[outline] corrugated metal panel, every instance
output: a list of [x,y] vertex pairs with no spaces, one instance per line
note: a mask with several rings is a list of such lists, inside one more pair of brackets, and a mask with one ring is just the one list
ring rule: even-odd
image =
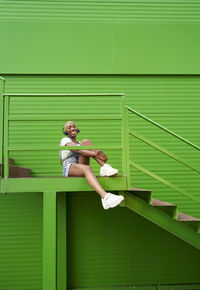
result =
[[0,268],[0,289],[38,290],[42,288],[42,271],[43,273],[42,259],[42,194],[36,193],[12,193],[14,194],[0,195],[0,226],[1,230],[0,235],[0,255],[1,259]]
[[200,23],[200,3],[171,3],[167,1],[163,3],[152,3],[144,2],[140,3],[136,2],[128,2],[119,3],[114,2],[86,1],[88,2],[80,1],[67,2],[57,1],[53,2],[49,1],[0,1],[0,17],[2,20],[17,21],[36,21],[65,22],[73,21],[80,22],[94,22],[94,21],[111,23],[115,22],[120,23],[154,22],[169,23],[171,22],[176,23]]
[[100,199],[95,193],[81,193],[68,194],[68,233],[68,288],[91,287],[111,287],[117,289],[117,286],[151,285],[172,283],[170,284],[197,282],[199,281],[199,252],[182,241],[134,213],[125,208],[116,208],[106,212],[102,210]]
[[[138,111],[145,114],[151,118],[195,143],[200,145],[199,125],[200,127],[200,107],[199,103],[200,85],[200,76],[194,76],[93,76],[62,76],[5,76],[6,80],[6,92],[30,93],[99,93],[106,92],[110,93],[119,92],[124,92],[126,95],[126,103],[133,108]],[[190,178],[191,174],[188,170],[176,165],[174,161],[139,141],[132,137],[131,142],[132,146],[131,155],[139,164],[143,166],[161,176],[165,176],[182,188],[187,190],[192,189],[192,193],[198,195],[200,184],[199,178],[194,177]],[[199,166],[199,155],[192,149],[171,137],[168,137],[166,133],[161,133],[159,129],[155,129],[139,119],[131,117],[130,125],[137,132],[171,151],[175,153],[195,166]],[[19,121],[11,123],[11,143],[18,142],[26,142],[25,135],[33,140],[43,136],[44,143],[48,134],[50,141],[56,144],[62,136],[61,130],[64,120],[56,124],[51,122],[40,124],[39,131],[37,124],[29,121],[33,132],[29,131],[28,122],[22,129],[22,123]],[[153,189],[154,195],[158,198],[162,198],[180,205],[182,210],[190,214],[195,216],[199,215],[197,206],[192,206],[188,209],[187,201],[178,194],[172,192],[156,182],[152,182],[150,177],[147,182],[145,175],[140,173],[133,175],[132,185],[144,188]],[[41,154],[41,163],[36,159],[34,153],[29,157],[25,154],[21,155],[19,160],[19,153],[12,153],[16,164],[26,165],[31,163],[33,176],[47,175],[51,176],[55,173],[50,169],[53,165],[58,175],[61,175],[61,167],[57,163],[57,155],[53,156],[50,151],[47,155]],[[102,136],[106,136],[106,140],[112,144],[116,144],[119,132],[115,126],[111,123],[112,130],[106,130],[107,125],[106,121],[102,126],[98,126],[98,133],[96,129],[98,122],[92,124],[85,120],[81,125],[81,131],[80,138],[89,138],[97,143],[101,141]],[[111,164],[118,166],[119,162],[117,153],[107,152],[111,158]],[[92,104],[88,103],[88,109],[92,111]],[[110,104],[109,110],[114,105]],[[94,169],[98,174],[98,168]],[[47,125],[48,129],[44,130]]]

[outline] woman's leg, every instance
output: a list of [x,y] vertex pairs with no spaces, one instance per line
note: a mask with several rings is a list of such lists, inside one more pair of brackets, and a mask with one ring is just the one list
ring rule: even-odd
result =
[[[88,156],[83,156],[79,155],[79,164],[84,164],[89,165],[90,163],[90,157]],[[93,146],[92,142],[90,140],[86,139],[84,139],[81,143],[80,145],[83,146]],[[100,164],[98,165],[102,166],[106,163],[101,160],[102,159],[97,158],[93,158]]]
[[[85,176],[86,179],[88,183],[101,197],[102,198],[104,198],[107,193],[108,192],[105,192],[99,183],[92,169],[89,165],[81,164],[74,164],[70,166],[68,175],[70,176],[68,177],[78,177]],[[79,156],[79,158],[82,157],[84,156]]]

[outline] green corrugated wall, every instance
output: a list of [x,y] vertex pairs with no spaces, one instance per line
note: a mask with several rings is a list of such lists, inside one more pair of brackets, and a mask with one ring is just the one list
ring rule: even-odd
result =
[[[0,75],[5,78],[5,93],[126,93],[126,104],[195,143],[200,144],[199,128],[200,124],[200,60],[199,56],[200,2],[196,0],[191,2],[185,0],[169,1],[91,1],[33,1],[0,1],[0,29],[2,44],[0,48]],[[103,211],[98,196],[93,193],[69,193],[67,214],[68,220],[68,287],[72,288],[121,287],[139,285],[136,289],[146,290],[175,289],[199,289],[199,252],[189,245],[126,209],[118,208],[108,212]],[[0,290],[42,290],[42,194],[13,193],[1,196],[0,209],[1,233],[0,253],[1,259]],[[172,182],[196,196],[199,195],[200,181],[197,175],[132,137],[130,141],[131,147],[131,157],[137,163]],[[24,144],[27,140],[37,144],[59,144],[64,119],[59,122],[37,123],[29,120],[25,125],[20,120],[10,123],[10,145]],[[135,117],[130,116],[129,124],[135,131],[172,151],[196,167],[200,164],[196,151],[170,137]],[[155,197],[179,205],[179,210],[200,218],[199,206],[134,169],[131,169],[132,186],[151,189]],[[15,152],[11,155],[17,165],[31,167],[33,176],[61,176],[62,170],[54,153],[28,156],[24,153]],[[98,143],[107,136],[109,142],[118,143],[117,122],[89,123],[85,121],[81,123],[79,138],[89,138]],[[70,108],[62,106],[58,98],[52,105],[38,106],[38,114],[46,112],[53,113],[52,108],[67,115]],[[14,104],[12,113],[19,116],[33,107],[22,102],[19,107]],[[107,152],[113,165],[121,167],[117,153]],[[101,103],[99,107],[111,111],[116,103],[112,101],[104,107]],[[94,106],[87,102],[88,110],[94,110]],[[186,284],[181,286],[176,286],[172,284]]]
[[[68,205],[67,209],[68,265],[68,288],[73,289],[85,287],[91,289],[113,287],[113,288],[138,285],[143,285],[140,290],[158,289],[157,285],[174,284],[188,284],[188,288],[168,288],[172,289],[185,289],[189,290],[198,289],[200,271],[199,266],[200,252],[193,247],[125,208],[116,208],[111,211],[103,211],[99,196],[92,192],[82,192],[80,193],[68,193],[67,199]],[[1,224],[0,247],[1,264],[0,269],[0,290],[42,290],[42,195],[38,193],[12,193],[0,196],[0,218]]]
[[9,290],[13,289],[18,290],[37,290],[42,289],[42,279],[43,267],[42,262],[43,244],[42,240],[43,234],[43,228],[42,224],[43,216],[42,209],[43,205],[42,200],[42,193],[19,193],[5,194],[0,193],[0,257],[1,261],[0,266],[0,289],[3,290],[7,289]]
[[162,0],[148,1],[91,1],[4,1],[0,0],[0,15],[1,23],[0,30],[1,38],[6,40],[0,50],[3,56],[1,60],[1,73],[22,73],[79,74],[199,74],[200,61],[199,56],[200,44],[199,40],[200,14],[200,8],[199,1],[180,0],[175,2]]

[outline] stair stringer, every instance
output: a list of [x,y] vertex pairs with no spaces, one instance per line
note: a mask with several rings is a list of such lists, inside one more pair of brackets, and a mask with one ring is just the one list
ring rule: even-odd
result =
[[135,212],[141,216],[152,222],[162,228],[169,232],[188,243],[194,247],[198,249],[200,249],[200,238],[199,233],[198,233],[191,227],[187,224],[181,222],[169,216],[169,215],[162,211],[152,206],[141,199],[127,191],[123,193],[125,199],[122,205]]

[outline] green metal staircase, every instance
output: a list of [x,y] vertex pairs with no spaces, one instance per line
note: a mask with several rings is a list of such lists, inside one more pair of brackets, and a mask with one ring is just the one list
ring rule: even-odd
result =
[[[122,206],[126,207],[147,219],[190,244],[199,249],[200,249],[200,219],[178,211],[178,206],[168,202],[153,198],[153,193],[149,190],[140,189],[131,187],[130,182],[130,167],[128,170],[128,178],[129,190],[124,193],[125,200]],[[128,133],[127,139],[133,136],[151,147],[155,149],[179,163],[183,166],[188,168],[198,175],[200,174],[200,169],[196,168],[195,167],[165,148],[155,143],[134,131],[133,129],[128,126],[129,113],[133,114],[144,120],[163,131],[198,151],[200,151],[200,147],[179,135],[162,126],[162,125],[150,119],[146,116],[125,105],[126,111],[126,118]],[[190,201],[192,201],[200,207],[200,197],[193,194],[176,185],[129,159],[129,166],[134,168],[152,178],[158,182],[173,190],[175,195],[177,193]],[[130,145],[129,141],[126,142]]]
[[178,206],[167,202],[152,198],[152,192],[148,190],[135,188],[132,188],[124,193],[125,200],[121,206],[124,206],[140,215],[155,224],[164,229],[188,243],[197,248],[200,249],[200,219],[191,216],[178,211]]

